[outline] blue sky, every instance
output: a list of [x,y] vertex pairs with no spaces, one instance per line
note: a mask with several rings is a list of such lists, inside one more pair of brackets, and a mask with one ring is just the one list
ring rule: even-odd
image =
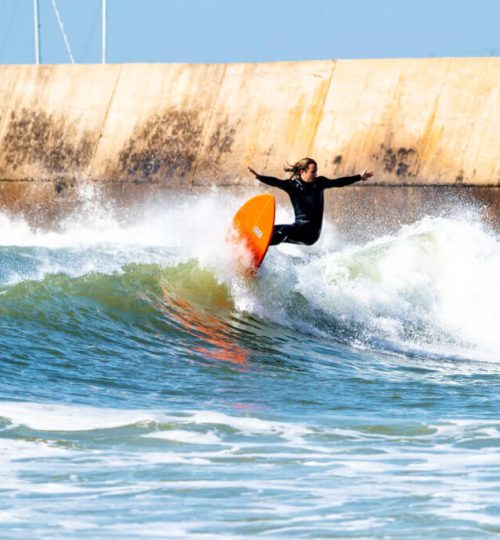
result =
[[[108,62],[233,62],[320,59],[467,56],[500,56],[500,0],[325,0],[108,0]],[[76,63],[98,63],[101,59],[101,0],[56,0]],[[33,0],[0,0],[0,63],[33,63],[35,59],[33,40]],[[42,63],[66,63],[70,62],[52,5],[52,0],[39,0],[42,30]]]

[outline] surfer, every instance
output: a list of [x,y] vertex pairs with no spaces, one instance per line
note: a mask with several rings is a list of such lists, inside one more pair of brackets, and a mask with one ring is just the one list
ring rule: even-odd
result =
[[275,245],[285,242],[296,244],[312,245],[318,240],[321,232],[324,208],[324,197],[323,193],[325,189],[343,187],[359,181],[364,181],[373,176],[374,173],[365,169],[361,174],[335,179],[328,179],[322,176],[317,176],[317,164],[312,158],[305,158],[292,165],[286,165],[285,171],[291,173],[290,178],[285,180],[258,174],[253,168],[248,167],[249,171],[260,181],[267,185],[284,190],[289,195],[295,214],[295,220],[294,224],[275,225],[270,245]]

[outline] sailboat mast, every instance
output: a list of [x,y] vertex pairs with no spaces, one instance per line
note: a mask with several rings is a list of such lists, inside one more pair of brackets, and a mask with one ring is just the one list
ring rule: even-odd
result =
[[106,62],[106,50],[107,30],[107,0],[102,0],[102,63],[105,64]]
[[36,65],[39,65],[41,60],[40,37],[40,33],[39,10],[39,0],[34,0],[34,35],[35,53],[35,57]]

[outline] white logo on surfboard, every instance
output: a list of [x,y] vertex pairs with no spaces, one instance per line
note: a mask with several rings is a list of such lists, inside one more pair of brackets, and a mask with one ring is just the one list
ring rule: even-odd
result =
[[257,226],[254,226],[253,229],[253,231],[259,239],[262,238],[263,233],[262,232]]

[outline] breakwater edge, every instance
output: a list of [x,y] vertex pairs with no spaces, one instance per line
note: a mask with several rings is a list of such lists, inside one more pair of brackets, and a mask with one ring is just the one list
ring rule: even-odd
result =
[[202,65],[170,64],[0,66],[0,209],[40,224],[73,210],[79,203],[82,183],[96,183],[103,195],[128,206],[138,201],[219,187],[225,190],[260,189],[245,170],[249,162],[269,174],[283,177],[282,164],[309,155],[317,159],[322,174],[332,177],[354,174],[366,166],[377,172],[374,181],[346,189],[327,199],[327,210],[336,217],[340,228],[352,229],[352,215],[362,212],[373,222],[413,221],[423,215],[439,212],[451,202],[477,202],[490,222],[497,223],[499,214],[500,156],[500,58],[443,58],[427,59],[324,61]]

